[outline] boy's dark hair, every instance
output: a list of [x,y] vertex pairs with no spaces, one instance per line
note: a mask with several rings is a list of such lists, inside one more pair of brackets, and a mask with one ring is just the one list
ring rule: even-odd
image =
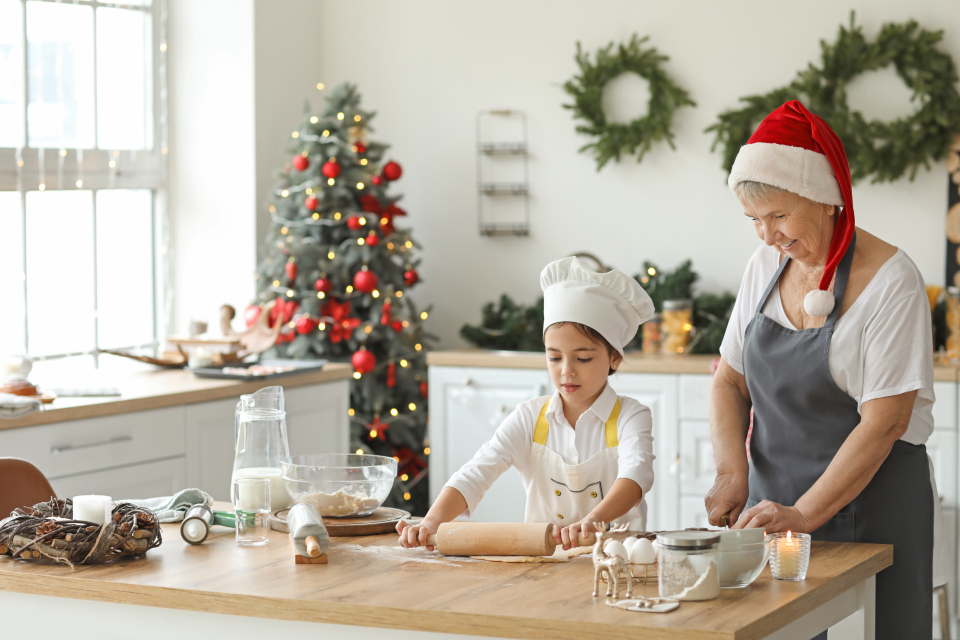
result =
[[[606,348],[609,355],[613,357],[620,354],[600,333],[591,327],[580,323],[568,321],[564,321],[551,324],[549,328],[555,326],[569,325],[575,328],[580,334],[589,339],[600,344]],[[608,376],[613,374],[617,371],[611,367],[608,372]],[[543,339],[545,344],[545,335],[546,331],[544,331]]]

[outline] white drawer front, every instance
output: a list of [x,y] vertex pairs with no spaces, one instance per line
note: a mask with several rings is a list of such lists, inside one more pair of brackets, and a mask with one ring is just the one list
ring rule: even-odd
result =
[[935,429],[926,444],[927,452],[933,463],[935,477],[939,494],[942,498],[944,505],[957,505],[957,485],[958,481],[956,464],[957,432],[952,430],[940,429]]
[[129,465],[140,462],[184,455],[185,446],[184,408],[180,406],[41,426],[0,431],[0,456],[22,457],[37,466],[50,479],[54,479],[99,470]]
[[936,400],[932,408],[935,428],[942,428],[957,429],[957,384],[949,382],[934,382],[934,391]]
[[710,387],[712,382],[712,376],[708,375],[679,375],[679,382],[680,407],[679,418],[684,419],[708,420],[708,404]]
[[71,476],[50,481],[59,498],[69,498],[76,495],[98,494],[111,496],[115,500],[152,498],[172,495],[186,487],[185,461],[184,456],[171,459],[132,465],[115,469]]

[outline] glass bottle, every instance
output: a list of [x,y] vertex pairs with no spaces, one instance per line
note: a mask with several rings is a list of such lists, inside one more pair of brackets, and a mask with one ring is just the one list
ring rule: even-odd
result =
[[290,456],[286,429],[283,390],[279,385],[262,389],[252,394],[242,395],[236,407],[235,422],[235,459],[231,487],[238,478],[264,478],[270,481],[271,507],[273,511],[290,507],[290,498],[281,475],[281,459]]

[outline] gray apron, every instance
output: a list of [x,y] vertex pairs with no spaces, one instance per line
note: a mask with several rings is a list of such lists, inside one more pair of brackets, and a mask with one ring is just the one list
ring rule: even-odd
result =
[[[830,343],[842,304],[856,243],[855,234],[837,270],[834,290],[835,306],[822,328],[788,329],[760,312],[790,258],[785,258],[759,301],[755,315],[744,333],[743,367],[754,410],[753,431],[750,444],[749,508],[765,499],[791,507],[820,478],[845,440],[860,422],[857,401],[837,386],[830,371],[828,360]],[[858,496],[812,535],[814,540],[894,544],[894,565],[878,573],[876,581],[876,639],[919,640],[932,637],[933,498],[925,446],[898,441],[870,483]]]

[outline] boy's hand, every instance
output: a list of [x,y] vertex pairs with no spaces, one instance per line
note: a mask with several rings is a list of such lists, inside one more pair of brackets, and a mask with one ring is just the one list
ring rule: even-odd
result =
[[581,537],[586,538],[590,533],[594,533],[599,530],[592,518],[588,517],[578,523],[562,528],[554,525],[553,530],[554,541],[565,550],[567,550],[581,546],[580,541]]
[[433,551],[436,547],[426,545],[427,535],[436,535],[439,524],[425,518],[417,524],[411,524],[403,520],[399,521],[396,528],[399,534],[401,544],[406,548],[425,546],[428,551]]

